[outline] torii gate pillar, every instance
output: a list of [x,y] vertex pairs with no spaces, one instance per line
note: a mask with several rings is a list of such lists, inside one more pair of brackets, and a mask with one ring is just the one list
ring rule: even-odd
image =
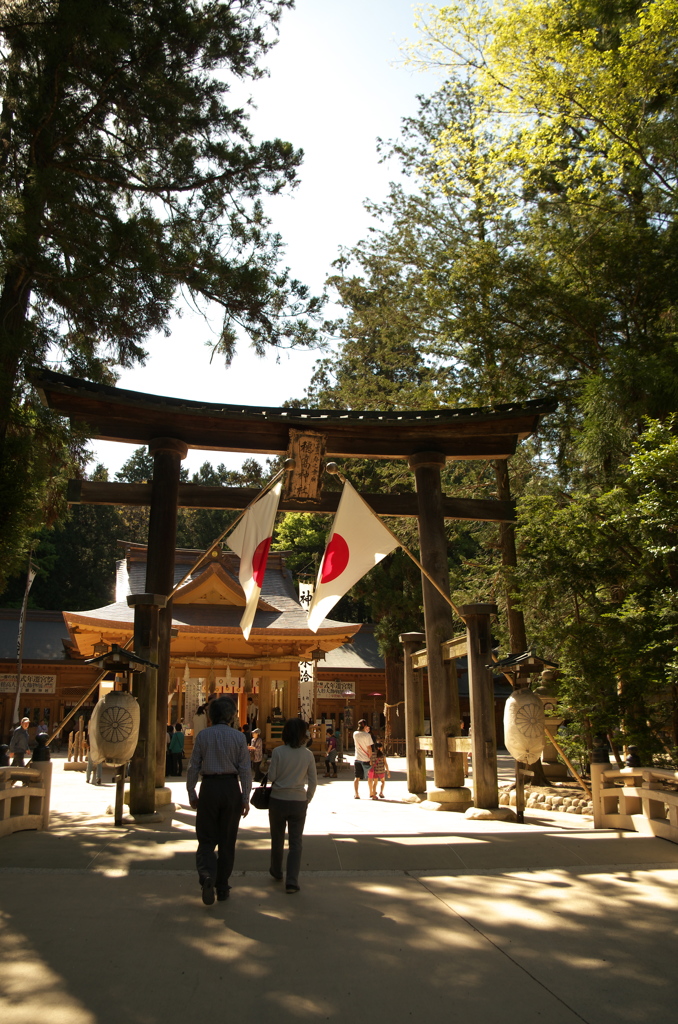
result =
[[[453,663],[446,664],[443,658],[442,644],[453,636],[452,608],[426,578],[422,576],[428,671],[429,696],[435,789],[429,793],[429,799],[440,803],[448,810],[464,810],[472,804],[471,792],[465,785],[462,754],[449,751],[448,737],[460,737],[461,727],[458,691]],[[441,470],[447,460],[444,453],[428,451],[410,455],[408,462],[415,475],[418,504],[418,525],[422,566],[443,590],[449,594],[449,578],[444,514],[442,501]]]
[[[161,437],[149,441],[149,453],[153,456],[154,464],[148,538],[146,591],[169,597],[174,587],[174,563],[176,542],[180,469],[181,462],[186,456],[188,448],[184,442],[175,438]],[[155,785],[156,789],[165,787],[165,773],[167,716],[170,664],[172,602],[168,601],[166,606],[158,612],[158,664],[157,687]]]
[[410,632],[399,635],[404,649],[404,694],[406,738],[407,784],[409,793],[424,797],[427,791],[425,752],[419,749],[417,739],[424,734],[424,700],[422,680],[422,669],[413,667],[412,658],[414,652],[425,644],[425,634],[417,632]]
[[496,604],[470,604],[461,606],[460,611],[464,615],[467,626],[467,650],[472,736],[472,743],[474,807],[495,810],[498,806],[497,749],[494,704],[494,684],[492,667],[492,645],[490,617],[498,612]]

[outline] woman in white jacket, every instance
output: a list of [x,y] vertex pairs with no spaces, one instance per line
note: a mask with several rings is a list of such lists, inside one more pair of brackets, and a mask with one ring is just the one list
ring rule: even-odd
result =
[[277,880],[283,880],[282,868],[285,833],[287,827],[289,848],[286,867],[286,893],[293,894],[300,890],[298,879],[302,850],[302,838],[307,808],[314,794],[317,784],[315,758],[307,746],[307,724],[300,719],[292,718],[286,721],[282,733],[283,745],[274,749],[268,771],[268,780],[272,785],[269,809],[269,819],[271,838],[271,851],[270,874]]

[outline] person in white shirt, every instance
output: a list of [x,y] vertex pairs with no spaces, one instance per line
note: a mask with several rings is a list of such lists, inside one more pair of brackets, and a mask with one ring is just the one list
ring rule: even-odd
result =
[[[201,730],[196,738],[187,773],[187,789],[190,806],[196,810],[196,831],[198,842],[196,862],[203,903],[209,905],[214,904],[215,892],[219,902],[228,899],[230,890],[229,880],[232,873],[237,835],[240,818],[248,815],[251,784],[251,763],[244,735],[231,726],[236,710],[235,704],[229,697],[212,700],[208,707],[210,726]],[[200,792],[198,797],[196,788],[200,779]]]
[[354,786],[354,799],[360,799],[359,792],[359,782],[363,780],[368,781],[368,776],[373,744],[370,727],[366,720],[362,719],[358,722],[357,729],[353,734],[355,755],[354,766],[355,771]]

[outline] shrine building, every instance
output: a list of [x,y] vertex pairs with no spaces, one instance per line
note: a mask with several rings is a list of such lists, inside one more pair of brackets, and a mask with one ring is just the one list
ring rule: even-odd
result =
[[[300,604],[283,552],[270,552],[252,632],[246,642],[239,625],[246,601],[238,579],[238,555],[216,546],[209,559],[193,572],[173,597],[168,721],[183,720],[190,729],[194,712],[210,692],[235,695],[241,722],[246,720],[248,695],[256,699],[262,731],[270,718],[277,707],[284,718],[298,715],[300,662],[310,662],[350,642],[361,626],[326,619],[316,633],[308,629],[306,613]],[[146,574],[147,546],[121,541],[124,556],[117,564],[115,601],[103,607],[85,611],[33,612],[29,615],[24,646],[20,715],[29,717],[33,726],[46,719],[51,731],[96,681],[98,670],[84,661],[96,655],[95,644],[124,645],[134,636],[134,611],[127,604],[127,596],[143,589]],[[3,738],[10,733],[15,694],[17,612],[0,612],[0,718]],[[180,582],[204,552],[199,550],[177,549],[174,569],[175,585]],[[110,677],[92,694],[90,706],[115,683]]]

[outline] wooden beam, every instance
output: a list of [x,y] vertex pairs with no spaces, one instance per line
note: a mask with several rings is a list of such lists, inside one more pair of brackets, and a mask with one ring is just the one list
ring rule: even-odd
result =
[[288,450],[291,430],[316,431],[325,436],[326,456],[403,459],[427,450],[436,450],[449,459],[502,459],[514,454],[517,440],[529,437],[538,427],[540,418],[558,405],[552,398],[481,408],[446,408],[430,410],[374,411],[267,408],[217,404],[144,394],[103,385],[42,369],[32,378],[44,404],[86,430],[87,436],[142,445],[156,437],[169,436],[182,440],[191,448],[284,456]]
[[[466,633],[444,642],[441,646],[443,661],[453,661],[466,656],[468,651],[467,638]],[[414,668],[428,668],[428,661],[426,647],[424,649],[417,651],[412,655]]]
[[424,722],[424,702],[422,673],[413,666],[412,657],[413,650],[425,640],[425,635],[417,632],[403,633],[399,637],[404,649],[404,689],[406,740],[407,784],[409,792],[415,794],[426,794],[426,768],[425,755],[417,745],[417,736],[423,732]]
[[[69,480],[66,500],[71,504],[151,506],[152,484],[97,481]],[[179,484],[178,505],[184,508],[243,510],[259,493],[258,488],[236,488],[190,484]],[[499,522],[515,522],[515,506],[513,502],[490,499],[465,499],[442,495],[443,512],[446,519]],[[389,516],[417,517],[418,512],[417,496],[413,493],[362,495],[366,501],[378,515]],[[332,514],[336,512],[341,492],[324,491],[318,503],[306,503],[283,497],[280,503],[280,511],[301,511]]]
[[[326,453],[328,458],[360,458],[399,459],[406,458],[424,444],[433,442],[449,460],[485,460],[506,459],[515,454],[517,440],[531,435],[538,425],[536,417],[531,417],[529,423],[521,424],[525,429],[513,434],[499,430],[492,434],[480,433],[468,436],[438,429],[422,440],[421,432],[409,437],[395,425],[384,426],[378,433],[363,423],[364,435],[359,425],[347,425],[343,431],[326,428]],[[277,429],[264,431],[249,423],[228,426],[226,431],[223,423],[206,424],[202,421],[197,429],[186,417],[175,429],[192,449],[208,451],[226,451],[242,454],[286,456],[289,445],[289,427],[299,424],[276,424]],[[172,420],[153,418],[150,430],[139,431],[139,425],[133,420],[127,423],[71,415],[70,422],[94,438],[138,445],[147,444],[146,436],[162,429],[169,430],[173,425]]]
[[439,451],[421,452],[408,461],[415,476],[418,505],[418,529],[422,566],[428,576],[422,574],[422,582],[426,643],[428,654],[428,678],[431,731],[433,738],[433,765],[435,787],[460,790],[464,788],[464,774],[461,755],[450,754],[447,746],[447,737],[460,735],[459,698],[455,675],[451,678],[442,656],[441,646],[452,633],[452,611],[449,604],[432,584],[429,577],[449,596],[449,574],[446,538],[442,505],[441,470],[445,463],[445,458]]
[[158,664],[156,690],[156,727],[155,788],[163,788],[165,783],[166,762],[167,708],[168,703],[172,620],[172,603],[169,599],[173,588],[177,525],[177,498],[181,462],[187,454],[187,447],[183,442],[170,437],[154,438],[149,445],[149,452],[154,458],[154,468],[148,534],[146,593],[162,594],[169,602],[158,610]]
[[[449,753],[470,753],[472,750],[472,737],[447,737],[447,744]],[[431,736],[420,735],[415,737],[416,745],[416,749],[421,752],[432,752],[433,748],[433,740]]]
[[134,674],[133,691],[140,705],[140,723],[138,743],[131,761],[130,782],[130,814],[146,815],[155,813],[156,720],[157,714],[157,683],[158,623],[159,609],[165,605],[166,597],[147,593],[128,596],[128,605],[134,608],[134,648],[136,655],[151,663],[143,671]]
[[468,604],[460,607],[467,626],[468,671],[472,735],[473,779],[474,806],[478,808],[493,809],[498,807],[497,749],[494,704],[493,672],[491,667],[492,655],[492,643],[490,617],[497,614],[497,606],[492,604]]

